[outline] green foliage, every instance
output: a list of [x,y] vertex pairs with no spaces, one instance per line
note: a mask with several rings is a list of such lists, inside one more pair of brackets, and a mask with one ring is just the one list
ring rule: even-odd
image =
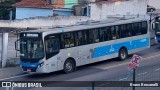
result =
[[9,10],[6,9],[8,8],[0,8],[0,19],[5,20],[9,19]]
[[22,0],[0,0],[0,4],[13,4],[20,1]]
[[[22,0],[0,0],[0,20],[8,20],[9,19],[9,15],[11,8],[13,11],[12,7],[12,3],[13,4],[17,2],[20,2]],[[2,6],[4,7],[1,7]]]

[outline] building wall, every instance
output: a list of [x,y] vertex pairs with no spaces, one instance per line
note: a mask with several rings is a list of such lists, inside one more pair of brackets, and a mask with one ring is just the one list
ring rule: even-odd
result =
[[109,3],[98,5],[94,3],[92,3],[90,4],[91,8],[91,18],[94,19],[107,19],[107,17],[112,16],[116,16],[131,15],[146,15],[147,9],[147,0],[132,0],[130,1],[121,1],[113,3]]
[[78,4],[78,0],[64,0],[64,8],[72,8],[74,6],[72,5],[77,5]]
[[149,5],[155,7],[156,9],[160,9],[160,0],[149,0],[148,6]]
[[54,0],[54,4],[56,8],[64,8],[64,4],[65,6],[64,0]]
[[77,23],[77,22],[81,22],[85,21],[90,20],[90,18],[85,16],[54,16],[50,17],[37,17],[25,19],[15,20],[7,20],[9,21],[5,20],[0,20],[0,27],[11,27],[20,28],[35,27],[35,28],[38,27],[36,28],[45,27],[59,26],[62,25],[73,25]]
[[22,19],[31,17],[42,16],[52,16],[53,14],[53,10],[51,9],[46,9],[32,8],[18,8],[17,6],[16,11],[16,19]]
[[62,9],[64,10],[60,9],[56,9],[54,10],[53,8],[53,15],[64,16],[69,16],[73,15],[73,11],[72,10]]
[[[72,8],[73,6],[78,4],[78,0],[54,0],[54,5],[55,4],[57,8]],[[52,1],[53,1],[53,0],[52,0]]]

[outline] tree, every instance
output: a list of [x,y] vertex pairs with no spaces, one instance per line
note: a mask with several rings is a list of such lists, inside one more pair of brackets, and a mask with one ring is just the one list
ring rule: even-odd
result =
[[[17,2],[22,1],[20,0],[0,0],[0,20],[8,20],[9,18],[10,10],[12,10],[13,9],[12,4],[16,3]],[[14,9],[13,11],[15,11]]]

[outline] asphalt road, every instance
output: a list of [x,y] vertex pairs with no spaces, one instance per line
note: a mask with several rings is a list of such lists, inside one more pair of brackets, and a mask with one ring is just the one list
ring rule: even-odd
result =
[[[133,76],[132,72],[128,70],[127,64],[129,62],[132,55],[130,55],[130,56],[127,60],[123,61],[117,61],[117,59],[113,59],[97,63],[83,66],[77,68],[77,71],[74,72],[69,74],[65,74],[61,71],[51,73],[47,74],[24,74],[16,76],[11,77],[7,77],[2,80],[5,81],[11,81],[9,80],[16,81],[120,81],[131,81],[133,80]],[[136,70],[136,81],[160,81],[160,45],[152,45],[150,48],[135,54],[139,55],[143,57],[143,59],[140,64],[140,65]],[[90,87],[57,87],[29,88],[14,88],[14,90],[92,90],[92,89],[91,85]],[[105,86],[105,82],[98,85],[103,86],[101,87],[95,87],[95,90],[132,90],[132,87],[103,87],[104,84]],[[136,87],[136,90],[160,90],[160,84],[159,87]],[[0,90],[7,90],[4,88],[0,88]],[[52,83],[46,83],[48,85]]]

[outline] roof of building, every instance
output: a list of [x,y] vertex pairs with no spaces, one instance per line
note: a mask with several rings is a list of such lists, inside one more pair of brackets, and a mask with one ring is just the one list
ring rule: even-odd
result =
[[46,1],[48,0],[23,0],[14,4],[13,5],[13,6],[18,7],[22,7],[35,8],[52,8],[50,9],[56,8],[56,6],[52,4],[50,4]]
[[100,0],[95,2],[96,4],[100,4],[111,3],[121,1],[129,1],[127,0]]

